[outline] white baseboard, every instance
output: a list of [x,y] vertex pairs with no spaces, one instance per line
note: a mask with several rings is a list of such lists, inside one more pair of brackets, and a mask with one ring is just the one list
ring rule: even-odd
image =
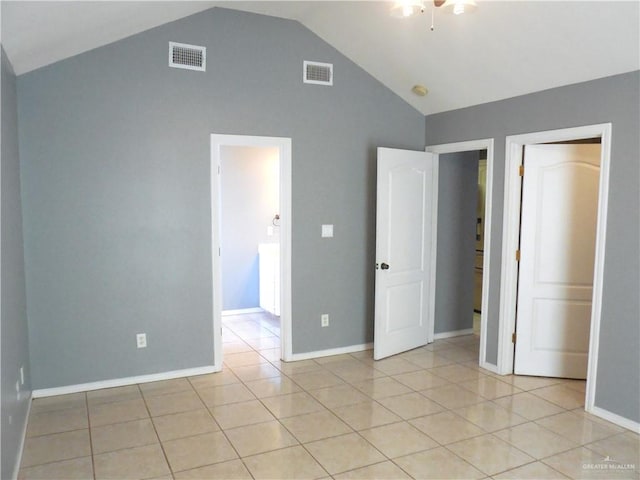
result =
[[28,401],[28,405],[26,415],[24,419],[23,431],[22,434],[13,471],[12,480],[17,480],[22,459],[26,437],[29,417],[30,415],[33,395],[32,394]]
[[459,336],[472,334],[473,332],[473,328],[467,328],[469,329],[464,329],[455,331],[443,332],[434,334],[434,340],[443,339]]
[[639,434],[640,434],[640,423],[631,420],[621,416],[608,411],[602,408],[595,406],[590,410],[586,411],[591,414],[599,417],[610,422]]
[[241,315],[255,313],[261,313],[265,311],[262,308],[258,307],[255,307],[251,308],[242,309],[230,310],[223,310],[221,314],[224,316]]
[[158,381],[205,374],[214,373],[221,370],[220,366],[207,366],[145,375],[106,380],[81,384],[34,390],[32,393],[32,398],[38,398],[103,389]]
[[366,344],[353,345],[349,346],[331,349],[295,354],[292,354],[291,361],[296,361],[305,360],[324,357],[345,354],[358,352],[373,349],[373,343],[368,343]]

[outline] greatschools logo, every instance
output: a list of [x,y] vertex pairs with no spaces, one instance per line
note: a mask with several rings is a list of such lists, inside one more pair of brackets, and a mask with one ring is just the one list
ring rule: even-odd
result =
[[588,470],[635,470],[635,464],[622,464],[618,463],[608,455],[599,463],[584,463],[582,466],[583,469]]

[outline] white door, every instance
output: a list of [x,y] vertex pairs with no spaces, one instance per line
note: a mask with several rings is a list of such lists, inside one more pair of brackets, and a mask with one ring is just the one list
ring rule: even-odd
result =
[[424,345],[428,342],[428,333],[433,310],[433,305],[430,281],[431,270],[436,267],[432,257],[432,219],[438,180],[434,175],[434,155],[429,153],[382,148],[378,148],[377,171],[376,275],[375,298],[375,326],[374,359],[380,359]]
[[560,145],[533,145],[525,147],[521,221],[521,236],[516,329],[517,333],[514,370],[516,374],[586,379],[591,315],[600,165],[600,145],[592,144]]

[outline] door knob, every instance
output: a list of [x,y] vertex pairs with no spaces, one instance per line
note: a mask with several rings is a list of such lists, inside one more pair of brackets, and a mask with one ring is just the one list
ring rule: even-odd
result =
[[381,269],[383,270],[387,270],[391,267],[386,263],[382,263],[381,265]]

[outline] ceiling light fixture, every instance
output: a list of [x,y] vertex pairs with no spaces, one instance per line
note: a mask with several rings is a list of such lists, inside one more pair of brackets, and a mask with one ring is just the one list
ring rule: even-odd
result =
[[465,13],[472,13],[477,7],[477,3],[473,0],[446,0],[442,6],[446,11],[451,12],[455,15],[459,15]]
[[425,6],[422,0],[396,0],[394,4],[391,9],[391,15],[397,18],[406,18],[411,16],[417,13],[421,13],[425,10]]

